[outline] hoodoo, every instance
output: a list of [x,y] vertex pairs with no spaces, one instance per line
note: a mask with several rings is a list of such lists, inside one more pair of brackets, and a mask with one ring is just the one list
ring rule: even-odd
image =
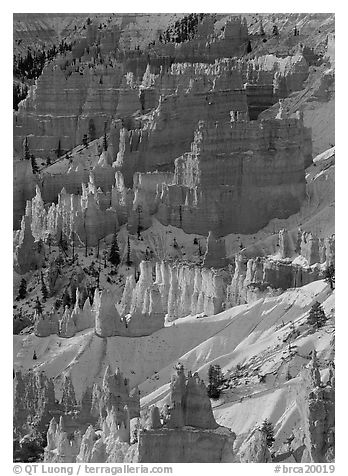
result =
[[335,15],[327,13],[58,13],[14,14],[13,21],[13,188],[13,308],[14,462],[75,463],[150,463],[334,463],[335,448],[335,350],[335,125]]

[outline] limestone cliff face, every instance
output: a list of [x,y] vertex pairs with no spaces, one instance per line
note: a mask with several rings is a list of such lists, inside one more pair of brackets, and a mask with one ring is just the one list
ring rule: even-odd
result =
[[116,410],[113,406],[112,409],[107,411],[106,416],[102,421],[102,431],[96,433],[92,425],[88,426],[87,430],[82,437],[81,432],[77,431],[70,433],[66,429],[62,420],[57,424],[54,418],[52,420],[47,435],[47,444],[44,455],[44,462],[92,463],[119,462],[127,461],[127,457],[132,447],[129,444],[129,417],[126,406],[123,411]]
[[25,208],[26,202],[32,198],[35,194],[35,185],[36,183],[35,176],[32,171],[31,160],[15,160],[13,166],[13,229],[19,229],[21,220]]
[[52,334],[59,334],[59,317],[53,308],[49,313],[45,314],[39,314],[35,310],[34,317],[34,334],[39,337],[46,337]]
[[14,117],[14,144],[15,150],[20,150],[20,145],[24,138],[30,134],[33,135],[30,145],[32,153],[36,156],[45,158],[49,156],[54,157],[59,143],[62,150],[68,151],[81,142],[84,134],[91,135],[93,129],[94,138],[99,137],[103,134],[104,123],[116,111],[122,74],[122,66],[111,60],[109,64],[95,64],[86,58],[78,63],[71,58],[71,54],[65,54],[66,62],[58,61],[48,64],[32,89],[27,99],[21,103],[18,111]]
[[[95,330],[98,336],[105,337],[118,335],[122,336],[135,337],[150,335],[160,329],[164,326],[164,314],[161,301],[160,294],[156,286],[148,285],[143,272],[143,276],[138,282],[136,287],[133,291],[130,306],[128,303],[130,282],[129,277],[125,287],[123,299],[121,301],[121,310],[126,313],[120,316],[117,310],[115,301],[110,291],[96,292],[93,305],[93,309],[95,314]],[[142,261],[141,268],[144,266]]]
[[[83,396],[81,410],[75,423],[71,424],[66,417],[61,417],[58,426],[55,419],[51,420],[47,435],[47,445],[44,458],[44,462],[123,462],[130,447],[130,418],[139,417],[140,407],[139,393],[137,389],[133,392],[129,391],[128,381],[122,374],[119,369],[113,374],[108,366],[104,375],[102,386],[95,385],[91,396]],[[97,435],[94,429],[93,424],[101,428]]]
[[[122,312],[130,314],[128,326],[132,328],[132,320],[141,313],[149,314],[163,325],[164,314],[167,314],[166,321],[172,321],[178,318],[201,313],[212,315],[222,311],[227,283],[228,275],[225,271],[185,264],[177,265],[161,262],[155,264],[150,261],[142,261],[140,265],[140,277],[134,289],[134,277],[128,277],[121,302]],[[151,322],[145,317],[142,322]],[[137,322],[141,321],[140,316]]]
[[186,463],[214,463],[233,462],[232,448],[234,439],[233,434],[226,428],[221,428],[214,430],[198,430],[194,428],[152,430],[145,433],[140,433],[139,438],[139,454],[134,462],[143,463],[173,463],[177,462]]
[[165,414],[162,425],[158,418],[155,418],[156,413],[152,411],[152,426],[146,430],[140,431],[139,436],[139,453],[137,461],[149,463],[157,461],[164,462],[231,462],[233,458],[233,443],[235,436],[231,430],[218,425],[213,416],[210,402],[205,385],[199,378],[196,372],[193,376],[190,372],[186,378],[182,365],[178,365],[176,373],[172,378],[170,390],[170,402],[165,409]]
[[91,174],[87,184],[82,184],[82,195],[68,194],[64,188],[58,195],[58,204],[53,203],[48,207],[45,206],[42,198],[40,189],[36,187],[36,196],[28,203],[26,211],[25,222],[31,223],[31,228],[34,236],[37,240],[45,238],[48,234],[54,239],[59,240],[62,234],[71,242],[75,239],[75,246],[86,244],[89,246],[96,246],[99,240],[118,229],[118,223],[116,211],[110,208],[111,203],[110,194],[105,194],[96,186],[93,173]]
[[14,263],[14,267],[17,272],[21,274],[24,274],[31,270],[39,269],[42,265],[44,259],[45,251],[43,242],[40,239],[35,242],[31,227],[31,221],[29,216],[23,216],[22,219],[21,226],[18,237],[18,242],[15,248]]
[[211,229],[218,237],[231,233],[254,233],[264,226],[274,217],[285,218],[299,210],[305,191],[305,156],[312,154],[308,148],[307,139],[309,132],[303,125],[302,120],[292,119],[266,121],[234,121],[227,124],[208,124],[200,122],[190,151],[175,160],[175,185],[163,186],[157,218],[164,224],[170,224],[182,228],[188,233],[208,234]]
[[113,373],[108,365],[104,374],[102,385],[95,384],[93,390],[92,396],[91,411],[94,416],[100,419],[105,418],[108,410],[112,410],[113,408],[119,411],[123,411],[124,407],[127,406],[127,415],[122,416],[126,427],[129,426],[126,419],[138,417],[140,413],[140,397],[139,390],[136,388],[130,391],[128,379],[126,379],[118,367],[114,373]]
[[65,429],[63,418],[61,417],[58,425],[53,417],[51,421],[47,434],[47,446],[45,449],[44,458],[44,462],[59,463],[71,463],[75,462],[81,441],[81,435],[79,431],[74,432],[73,439]]
[[35,373],[31,372],[22,374],[20,371],[16,371],[14,379],[14,389],[13,394],[14,402],[13,406],[14,414],[14,431],[20,435],[27,433],[35,428],[39,431],[43,431],[52,417],[52,412],[57,411],[57,406],[55,398],[55,394],[53,381],[45,376],[43,372]]
[[158,204],[158,193],[162,184],[169,184],[173,183],[174,175],[170,172],[154,172],[152,173],[135,173],[133,179],[133,194],[134,196],[132,205],[128,212],[127,227],[130,233],[135,234],[140,230],[141,231],[146,230],[152,223],[151,216],[156,213]]
[[268,251],[271,256],[263,256],[259,249],[252,246],[235,255],[234,270],[231,281],[226,290],[226,306],[228,307],[251,302],[266,294],[273,295],[281,292],[285,289],[299,287],[322,278],[323,276],[322,269],[323,265],[327,266],[334,262],[334,250],[335,236],[324,239],[319,239],[311,233],[303,232],[290,232],[281,229],[279,233],[269,245]]
[[118,312],[116,308],[116,302],[111,292],[107,290],[100,292],[96,289],[93,302],[93,310],[95,314],[95,333],[101,337],[108,337],[112,336],[117,335],[117,328],[122,324]]
[[221,268],[227,266],[226,253],[226,248],[225,243],[223,239],[217,239],[212,232],[209,232],[207,239],[206,252],[204,256],[203,265],[207,267]]
[[334,461],[335,418],[335,411],[334,409],[335,399],[334,371],[331,369],[329,378],[326,384],[322,382],[319,369],[319,365],[315,351],[313,351],[312,359],[306,370],[304,377],[304,383],[298,395],[297,404],[301,417],[305,448],[303,453],[301,462],[308,463],[321,463]]
[[[197,374],[185,376],[183,368],[178,366],[176,375],[172,378],[170,406],[166,407],[166,418],[161,420],[158,407],[150,409],[149,418],[142,422],[144,429],[139,431],[137,444],[130,445],[130,419],[132,413],[128,404],[124,405],[126,400],[131,402],[128,393],[127,382],[118,370],[114,376],[107,368],[104,378],[102,388],[95,388],[92,407],[97,413],[101,430],[97,434],[93,426],[89,425],[82,437],[80,432],[68,433],[62,418],[58,424],[52,419],[47,435],[47,446],[45,450],[45,462],[107,462],[111,463],[128,462],[233,462],[233,443],[236,435],[228,429],[218,425],[214,419],[206,388]],[[134,416],[139,416],[139,405]]]
[[124,162],[133,161],[136,168],[131,172],[161,170],[174,171],[174,159],[189,149],[196,124],[200,120],[223,120],[229,117],[230,109],[247,113],[246,96],[244,90],[215,90],[209,91],[199,82],[192,84],[191,88],[185,91],[179,91],[173,94],[160,98],[158,106],[152,113],[151,121],[141,130],[141,139],[138,146],[131,151],[129,145],[129,154],[126,150]]

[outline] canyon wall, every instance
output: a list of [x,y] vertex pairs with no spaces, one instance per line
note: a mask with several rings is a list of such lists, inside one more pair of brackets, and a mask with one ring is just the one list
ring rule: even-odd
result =
[[266,294],[279,293],[286,289],[300,287],[317,280],[323,278],[323,267],[334,263],[335,257],[335,235],[326,239],[319,239],[311,233],[298,231],[289,232],[285,230],[281,230],[275,240],[269,245],[268,256],[259,252],[259,248],[255,249],[252,246],[243,250],[235,256],[231,271],[232,277],[230,284],[226,287],[226,307],[230,307],[251,302]]
[[160,205],[156,216],[165,225],[169,224],[181,228],[187,233],[195,233],[206,236],[211,229],[218,236],[224,236],[230,233],[254,233],[264,226],[273,218],[285,218],[298,211],[305,196],[305,162],[311,155],[311,142],[309,129],[304,128],[302,119],[289,119],[266,121],[235,121],[233,115],[233,122],[215,124],[200,122],[191,145],[191,151],[175,160],[174,185],[163,185],[160,195]]
[[80,432],[68,432],[62,417],[58,425],[53,418],[50,424],[47,434],[47,445],[44,458],[45,462],[113,463],[128,462],[142,462],[146,463],[157,462],[231,462],[233,458],[233,443],[236,435],[227,428],[218,425],[213,416],[210,400],[207,395],[207,389],[197,374],[186,376],[182,367],[178,366],[170,386],[170,402],[161,413],[157,407],[152,407],[149,411],[147,416],[141,418],[141,428],[137,434],[138,442],[130,445],[130,413],[127,404],[123,408],[119,402],[110,401],[110,406],[106,406],[100,419],[100,431],[96,433],[93,425],[89,425],[84,434]]
[[335,402],[335,386],[334,365],[332,362],[329,368],[329,378],[325,384],[322,380],[319,365],[315,349],[312,354],[312,358],[307,368],[303,377],[303,385],[299,392],[297,400],[297,406],[301,415],[303,438],[305,448],[303,452],[301,462],[306,463],[316,463],[333,462],[335,458],[335,412],[334,408]]

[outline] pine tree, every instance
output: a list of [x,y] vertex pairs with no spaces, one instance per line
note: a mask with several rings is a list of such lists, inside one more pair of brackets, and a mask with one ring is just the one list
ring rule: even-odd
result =
[[88,139],[87,134],[84,134],[83,137],[82,142],[82,146],[83,144],[85,148],[86,147],[88,146]]
[[30,152],[28,138],[26,135],[24,143],[24,159],[26,160],[30,160],[31,157]]
[[131,249],[129,236],[128,235],[127,244],[127,257],[126,262],[127,266],[131,266],[132,262],[131,261]]
[[115,232],[113,239],[111,246],[111,247],[108,260],[116,267],[119,265],[120,261],[120,257],[119,248],[117,240],[117,235]]
[[59,139],[57,148],[56,153],[56,154],[58,158],[61,157],[62,153],[61,144],[61,140]]
[[278,36],[279,35],[279,31],[277,25],[274,24],[273,26],[273,30],[272,32],[274,36]]
[[33,360],[37,360],[37,357],[35,349],[33,355]]
[[272,423],[267,420],[269,419],[265,419],[262,424],[261,428],[260,429],[266,436],[267,447],[272,447],[273,444],[275,440],[274,435],[274,429]]
[[138,206],[137,210],[138,216],[138,220],[137,233],[138,241],[141,237],[141,233],[142,229],[141,222],[141,212],[142,210],[140,206]]
[[31,164],[33,173],[36,174],[39,172],[39,169],[34,155],[32,153],[31,155]]
[[223,374],[219,365],[210,365],[208,372],[209,385],[208,386],[207,390],[209,398],[216,399],[218,399],[221,393],[221,386],[225,381]]
[[312,306],[309,312],[309,314],[307,318],[307,323],[317,328],[318,329],[324,325],[327,319],[327,318],[323,309],[321,305],[317,300]]
[[22,280],[21,280],[18,292],[18,298],[20,299],[24,299],[26,297],[27,293],[27,283],[25,279],[23,277]]
[[46,285],[44,279],[42,271],[41,273],[41,290],[42,296],[44,301],[46,301],[48,297],[48,293]]
[[324,272],[324,276],[325,282],[329,284],[332,291],[334,289],[335,279],[335,269],[334,264],[330,264],[325,270]]
[[107,151],[108,147],[106,131],[107,126],[107,122],[104,122],[104,129],[103,146],[103,150],[106,151]]
[[251,53],[252,49],[250,40],[249,39],[247,46],[246,52],[247,54]]

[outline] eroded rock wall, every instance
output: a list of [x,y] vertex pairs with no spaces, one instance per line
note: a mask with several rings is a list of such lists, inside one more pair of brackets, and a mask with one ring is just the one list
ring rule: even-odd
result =
[[298,211],[305,196],[305,165],[306,157],[311,155],[309,130],[304,127],[301,119],[293,119],[265,121],[253,121],[241,120],[237,122],[233,118],[230,123],[215,124],[200,122],[196,131],[191,151],[176,159],[175,168],[174,185],[163,185],[160,195],[160,202],[157,217],[165,225],[170,224],[183,228],[186,233],[196,233],[206,235],[211,229],[218,237],[233,233],[254,233],[264,226],[273,218],[285,218]]

